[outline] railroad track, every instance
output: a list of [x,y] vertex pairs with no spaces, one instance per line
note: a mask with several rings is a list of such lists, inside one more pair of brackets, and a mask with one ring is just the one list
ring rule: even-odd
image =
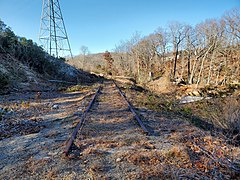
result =
[[[105,87],[105,92],[112,93],[112,96],[116,96],[117,94],[121,95],[121,99],[120,97],[116,97],[118,101],[122,101],[120,104],[122,104],[123,105],[119,105],[119,102],[118,102],[118,106],[116,110],[121,109],[122,107],[122,111],[130,111],[132,114],[137,123],[142,130],[144,134],[149,135],[151,135],[151,133],[146,127],[134,109],[134,108],[131,104],[127,99],[125,95],[118,86],[115,81],[110,82],[106,83],[105,82],[105,86],[110,86],[111,89],[110,90],[115,92],[108,92]],[[84,125],[87,124],[86,119],[87,115],[91,109],[94,113],[94,110],[92,110],[92,106],[94,105],[96,98],[101,96],[100,94],[103,88],[104,83],[103,85],[99,86],[96,91],[88,105],[86,109],[82,115],[79,122],[75,128],[71,136],[68,140],[66,144],[66,146],[64,150],[64,154],[67,156],[69,153],[71,149],[78,134],[80,134],[84,129]],[[114,107],[114,98],[110,100]],[[115,128],[116,130],[116,126],[111,128]],[[127,108],[124,107],[128,106],[127,107]],[[115,109],[111,110],[114,111],[114,110]],[[93,113],[92,113],[93,115],[95,114]]]

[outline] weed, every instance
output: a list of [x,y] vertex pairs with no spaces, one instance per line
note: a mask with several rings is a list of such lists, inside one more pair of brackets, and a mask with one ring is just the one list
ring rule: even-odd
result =
[[228,88],[231,90],[234,90],[240,88],[240,83],[236,83],[234,84],[228,84]]
[[182,158],[189,159],[189,158],[186,151],[184,151],[184,149],[178,146],[173,146],[173,147],[164,153],[164,156],[168,159]]
[[189,107],[182,107],[180,108],[175,108],[175,111],[180,112],[186,115],[191,115],[192,113],[192,109]]
[[128,138],[124,139],[124,144],[127,146],[129,146],[133,144],[133,143],[140,142],[140,140],[135,138]]
[[227,129],[227,135],[231,137],[231,139],[239,143],[240,137],[240,105],[239,100],[233,98],[229,98],[224,107],[223,108],[223,112],[224,118],[222,123]]
[[23,101],[22,99],[21,106],[23,109],[27,109],[30,108],[30,101]]
[[100,179],[101,176],[104,171],[105,170],[103,165],[101,163],[97,162],[95,163],[94,163],[91,165],[90,166],[88,170],[87,169],[89,176],[90,174],[91,178],[96,179]]
[[143,99],[142,104],[148,108],[152,110],[156,110],[156,111],[160,110],[160,107],[163,107],[164,109],[164,103],[156,96],[152,94],[148,94],[146,97],[146,98]]
[[160,152],[152,151],[137,151],[135,152],[131,152],[133,153],[126,154],[126,157],[127,161],[135,165],[143,166],[147,165],[152,166],[159,164],[161,161],[161,154]]
[[72,86],[66,89],[68,90],[65,91],[69,92],[73,92],[82,90],[83,87],[80,85],[74,85],[76,86]]
[[151,94],[149,95],[148,95],[144,103],[146,106],[148,108],[152,110],[156,110],[157,111],[162,110],[167,111],[171,111],[173,110],[175,105],[175,101],[172,99],[168,99],[168,98],[164,96],[160,97],[159,97],[155,95]]

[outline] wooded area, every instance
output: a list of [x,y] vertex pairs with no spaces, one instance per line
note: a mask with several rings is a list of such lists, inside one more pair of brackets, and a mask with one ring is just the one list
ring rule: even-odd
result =
[[[136,34],[131,40],[120,43],[121,44],[117,46],[115,51],[123,54],[115,57],[125,63],[125,68],[121,69],[123,70],[132,69],[135,77],[140,81],[147,81],[146,77],[151,78],[147,75],[151,72],[157,76],[162,76],[165,72],[173,80],[180,79],[189,84],[223,84],[232,82],[240,77],[239,71],[240,39],[240,12],[237,8],[228,12],[220,19],[210,19],[198,24],[194,27],[183,23],[175,22],[170,23],[167,30],[160,28],[153,33],[145,37],[141,38]],[[120,67],[115,68],[120,70]]]
[[[145,83],[159,77],[165,76],[169,77],[171,81],[181,81],[187,84],[204,84],[223,85],[227,83],[238,82],[240,75],[240,12],[239,7],[223,14],[222,19],[209,19],[202,22],[193,27],[187,24],[178,22],[171,22],[166,29],[160,27],[150,35],[143,37],[137,32],[130,39],[119,43],[111,54],[114,61],[112,67],[112,74],[117,75],[122,75],[135,77],[138,82]],[[91,55],[82,55],[78,56],[70,63],[89,71],[102,72],[109,72],[109,66],[104,60],[103,54]],[[83,61],[84,56],[84,63],[79,63]]]

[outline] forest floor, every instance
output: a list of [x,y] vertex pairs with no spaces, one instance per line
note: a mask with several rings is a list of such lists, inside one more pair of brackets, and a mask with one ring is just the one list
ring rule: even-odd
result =
[[144,123],[150,131],[154,131],[153,135],[145,135],[136,122],[128,107],[111,82],[104,82],[102,91],[98,96],[91,110],[87,115],[85,125],[78,135],[71,153],[66,158],[63,152],[67,141],[74,129],[98,85],[90,86],[74,92],[43,92],[40,97],[35,93],[22,93],[0,96],[0,107],[2,112],[0,118],[0,179],[180,179],[238,179],[240,176],[239,172],[240,148],[231,144],[222,136],[213,134],[209,131],[203,130],[195,126],[182,116],[174,114],[151,110],[142,104],[140,105],[134,102],[134,97],[146,102],[145,97],[133,90],[125,91],[126,95],[135,106]]

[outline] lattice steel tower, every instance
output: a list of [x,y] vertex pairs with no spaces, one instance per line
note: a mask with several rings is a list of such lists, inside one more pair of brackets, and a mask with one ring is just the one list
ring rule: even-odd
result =
[[66,30],[62,14],[60,7],[59,0],[43,0],[42,11],[42,13],[40,25],[39,42],[47,52],[51,55],[55,57],[63,57],[69,54],[72,58],[72,54],[69,41]]

